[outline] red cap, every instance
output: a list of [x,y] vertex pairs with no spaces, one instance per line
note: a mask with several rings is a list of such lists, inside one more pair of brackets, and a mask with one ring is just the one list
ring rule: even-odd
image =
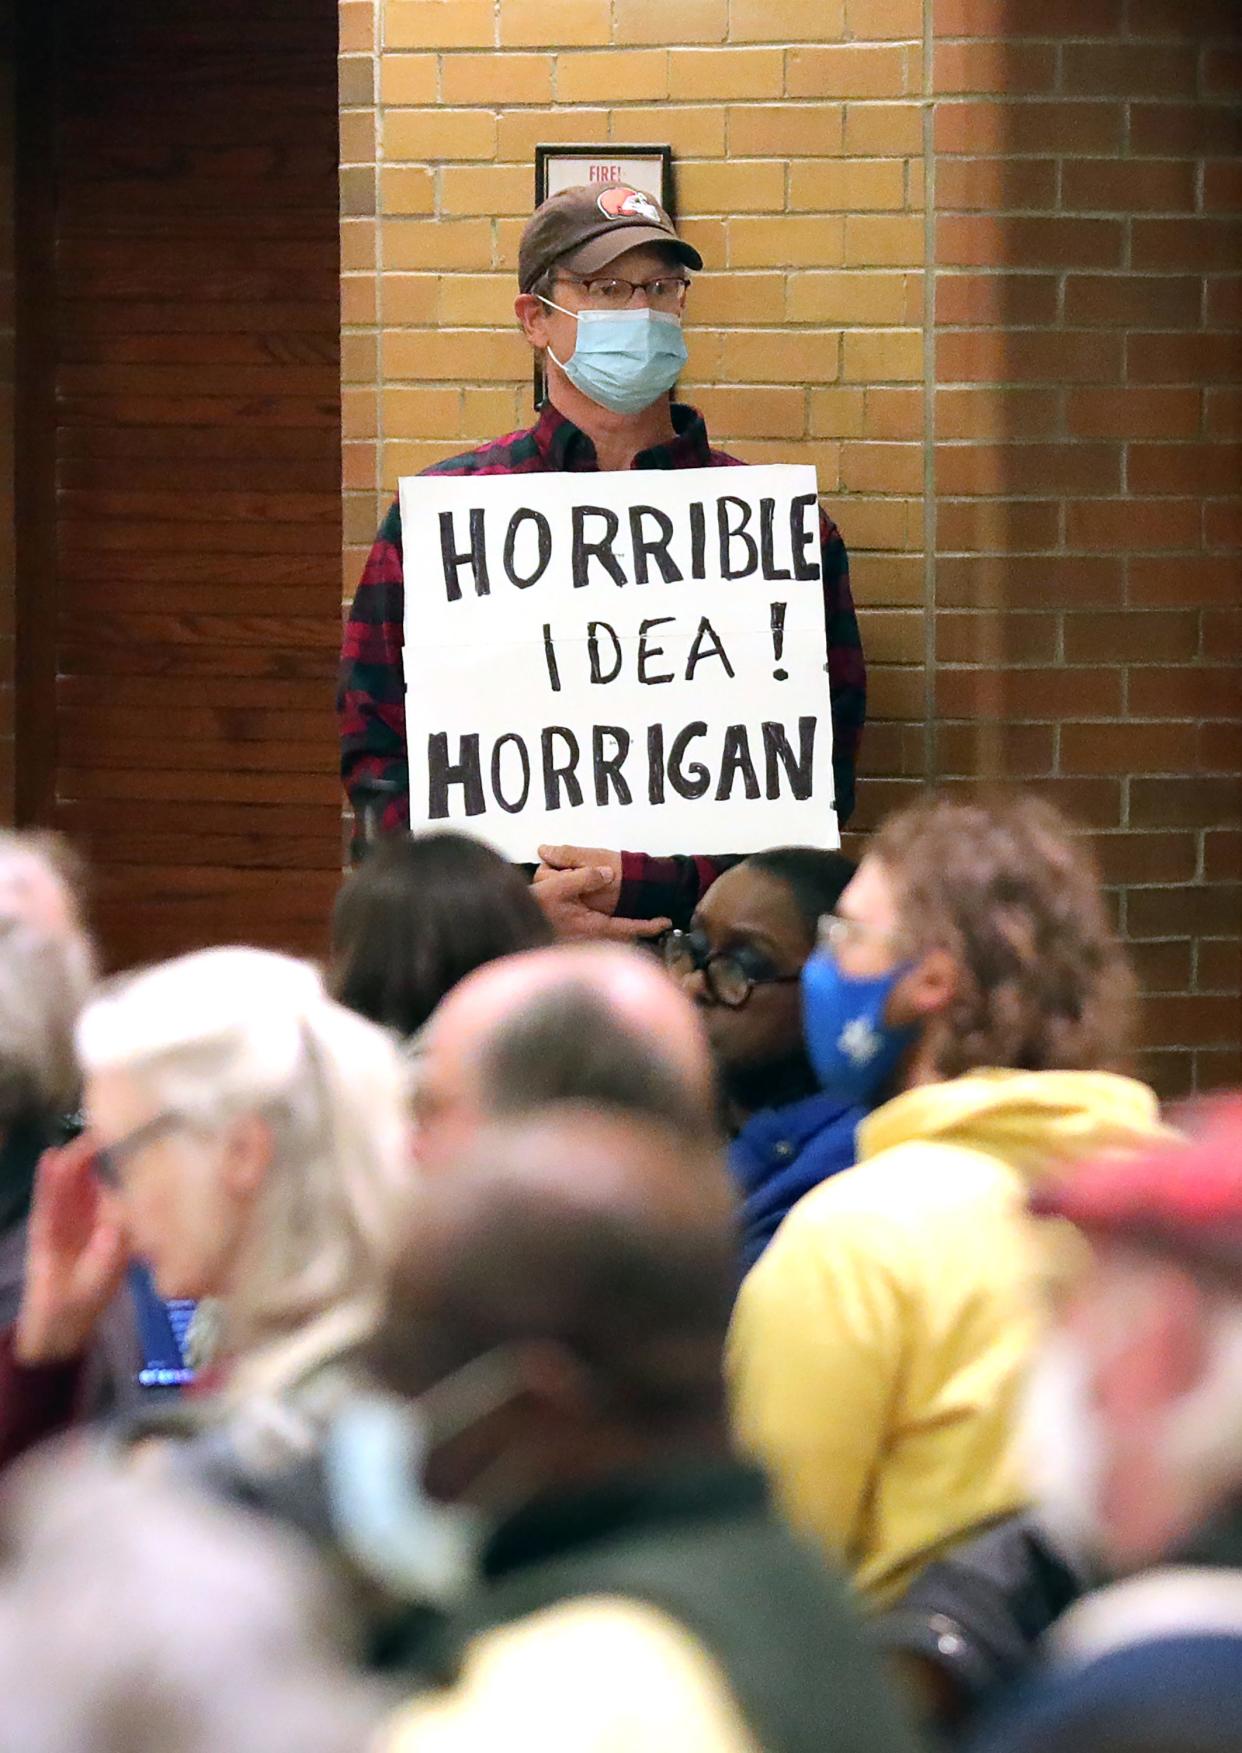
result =
[[1037,1189],[1031,1207],[1039,1214],[1064,1217],[1090,1234],[1124,1239],[1220,1269],[1242,1281],[1242,1094],[1232,1094],[1203,1109],[1193,1136],[1188,1141],[1162,1143],[1139,1155],[1106,1157],[1085,1163],[1060,1180]]

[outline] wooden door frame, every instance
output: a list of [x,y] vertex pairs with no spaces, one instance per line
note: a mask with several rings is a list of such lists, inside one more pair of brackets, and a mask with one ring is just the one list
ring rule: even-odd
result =
[[15,698],[15,819],[19,827],[46,824],[53,819],[56,760],[56,684],[58,633],[56,502],[56,381],[58,342],[54,289],[56,282],[56,7],[43,0],[18,0],[15,19],[15,320],[16,342],[14,436],[15,604],[14,675]]

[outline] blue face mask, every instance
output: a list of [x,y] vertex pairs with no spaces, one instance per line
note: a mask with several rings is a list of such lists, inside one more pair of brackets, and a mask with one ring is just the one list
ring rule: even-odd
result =
[[820,951],[805,963],[802,978],[804,1030],[808,1054],[824,1092],[837,1098],[845,1105],[872,1106],[889,1081],[902,1055],[918,1033],[915,1027],[895,1028],[885,1023],[884,1014],[890,994],[909,968],[906,963],[876,977],[845,976],[831,956]]
[[545,298],[543,303],[577,319],[577,338],[574,353],[564,362],[548,348],[549,355],[578,389],[592,400],[616,413],[629,414],[643,411],[673,387],[688,358],[681,322],[676,316],[644,307],[614,312],[594,310],[571,312]]

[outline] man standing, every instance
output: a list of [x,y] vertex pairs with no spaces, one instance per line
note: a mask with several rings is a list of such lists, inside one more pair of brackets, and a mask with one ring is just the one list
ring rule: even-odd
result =
[[[687,358],[682,326],[690,283],[687,271],[703,267],[699,252],[678,236],[669,217],[647,194],[611,184],[568,189],[542,203],[521,238],[516,316],[531,347],[543,359],[548,391],[536,424],[435,465],[426,473],[458,475],[734,466],[741,461],[711,447],[702,416],[669,396]],[[403,639],[405,565],[399,505],[394,501],[375,541],[346,625],[338,699],[343,778],[359,824],[386,831],[405,826],[409,815]],[[835,795],[839,822],[848,819],[853,803],[855,758],[865,713],[865,673],[843,542],[832,520],[821,514],[827,665],[833,719]],[[666,914],[681,924],[722,866],[711,859],[663,860],[628,854],[600,857],[597,869],[567,869],[556,879],[568,898],[594,885],[593,905],[640,921]],[[618,918],[606,922],[612,936],[641,935],[650,929]]]

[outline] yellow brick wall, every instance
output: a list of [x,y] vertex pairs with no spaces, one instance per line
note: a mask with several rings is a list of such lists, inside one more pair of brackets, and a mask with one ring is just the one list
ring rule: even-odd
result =
[[670,142],[682,218],[709,265],[692,294],[689,396],[705,409],[715,440],[754,460],[810,460],[849,544],[871,683],[854,827],[867,828],[927,778],[958,788],[998,776],[1037,786],[1090,830],[1146,992],[1147,1070],[1169,1095],[1239,1081],[1237,678],[1226,665],[1236,642],[1239,566],[1238,435],[1237,179],[1232,161],[1242,15],[1222,0],[1153,0],[1071,8],[920,0],[342,0],[341,43],[346,593],[397,475],[531,418],[529,358],[511,323],[515,245],[531,200],[536,142]]
[[861,799],[864,826],[922,769],[924,389],[924,0],[394,0],[341,0],[341,41],[346,593],[352,591],[375,524],[401,475],[532,419],[530,355],[512,320],[518,236],[532,202],[536,142],[669,142],[675,154],[679,221],[707,263],[691,295],[686,396],[705,411],[714,442],[754,461],[810,461],[852,551],[872,670],[869,770],[890,776]]

